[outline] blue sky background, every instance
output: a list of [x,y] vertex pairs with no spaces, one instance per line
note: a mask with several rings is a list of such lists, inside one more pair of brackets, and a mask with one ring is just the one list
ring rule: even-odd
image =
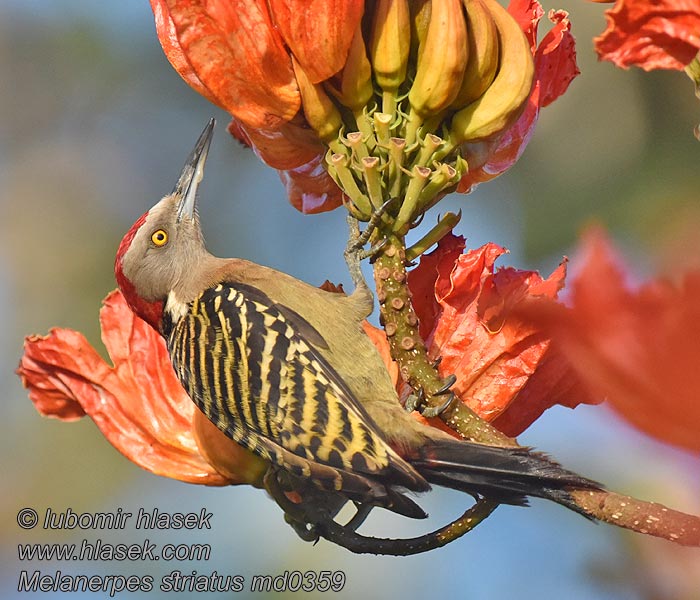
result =
[[[279,574],[287,570],[344,570],[348,582],[338,598],[390,598],[461,597],[473,599],[538,598],[596,599],[677,598],[686,587],[700,597],[700,553],[593,524],[557,506],[534,500],[529,510],[503,507],[465,538],[441,550],[410,558],[356,556],[322,541],[315,546],[300,541],[283,520],[280,510],[261,491],[241,488],[209,489],[160,478],[140,470],[112,448],[89,420],[68,424],[40,418],[14,374],[24,336],[58,326],[79,329],[100,349],[97,317],[101,300],[114,286],[112,267],[116,246],[133,221],[171,188],[198,132],[212,114],[219,120],[201,195],[201,216],[210,249],[217,255],[247,257],[319,285],[325,278],[349,284],[342,257],[346,233],[341,212],[304,217],[288,205],[277,175],[225,134],[226,116],[181,82],[160,51],[147,0],[97,2],[86,0],[3,0],[0,9],[0,308],[7,318],[0,344],[2,494],[0,498],[0,598],[51,598],[54,593],[18,594],[16,588],[20,570],[94,574],[151,574],[156,581],[174,569],[236,575]],[[664,266],[675,232],[698,216],[698,144],[690,133],[700,114],[689,83],[680,73],[624,72],[596,62],[590,39],[605,26],[600,6],[570,3],[583,74],[564,97],[544,111],[531,145],[515,169],[471,195],[447,198],[440,208],[464,211],[459,229],[472,248],[491,240],[510,248],[507,264],[550,272],[564,254],[571,253],[581,227],[594,220],[607,224],[641,277]],[[519,439],[557,456],[564,464],[619,491],[699,512],[700,460],[654,442],[629,429],[604,407],[551,410]],[[42,511],[111,512],[118,510],[212,511],[214,530],[204,532],[165,531],[146,536],[133,528],[113,532],[21,531],[14,520],[18,510],[26,505]],[[106,542],[210,543],[213,558],[202,563],[19,563],[17,543],[94,541],[99,536]],[[412,536],[431,525],[407,522],[376,510],[366,529],[377,535]],[[465,497],[439,490],[424,499],[434,525],[463,512]],[[172,596],[156,592],[121,596],[153,600]],[[697,261],[697,247],[681,251],[682,260]]]

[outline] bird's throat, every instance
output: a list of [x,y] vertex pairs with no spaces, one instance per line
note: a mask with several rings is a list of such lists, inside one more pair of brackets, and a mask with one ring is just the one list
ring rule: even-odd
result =
[[131,281],[125,276],[122,270],[118,268],[115,271],[115,276],[119,287],[130,309],[140,318],[150,325],[160,334],[163,315],[164,301],[154,301],[150,302],[145,300],[137,294],[135,287]]

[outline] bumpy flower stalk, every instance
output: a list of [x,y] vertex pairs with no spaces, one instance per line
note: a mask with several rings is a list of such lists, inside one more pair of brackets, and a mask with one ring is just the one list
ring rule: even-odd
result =
[[[374,271],[378,299],[380,307],[380,319],[384,327],[394,359],[398,362],[402,378],[412,387],[428,398],[435,398],[437,405],[445,402],[445,396],[437,393],[444,387],[445,383],[429,360],[425,344],[418,332],[419,321],[412,305],[407,284],[405,244],[401,237],[392,235],[375,262]],[[441,418],[452,428],[466,438],[494,445],[511,446],[516,443],[476,415],[463,403],[455,401],[441,413]]]

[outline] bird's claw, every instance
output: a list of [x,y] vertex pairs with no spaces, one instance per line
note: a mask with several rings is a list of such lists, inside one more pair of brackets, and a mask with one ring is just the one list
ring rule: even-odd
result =
[[423,406],[425,402],[425,395],[424,391],[421,387],[416,394],[412,394],[407,397],[404,406],[405,410],[410,413],[410,412],[417,411],[421,412]]
[[317,527],[313,524],[298,520],[288,513],[285,513],[284,517],[286,522],[290,525],[299,537],[304,541],[316,543],[319,541],[320,537]]
[[[375,231],[381,220],[394,200],[393,198],[386,201],[373,212],[364,231],[360,232],[358,220],[351,216],[347,216],[351,232],[347,247],[345,253],[346,257],[351,254],[361,251],[368,242]],[[366,258],[375,254],[381,249],[381,245],[377,244],[370,248],[362,258]]]
[[351,260],[359,262],[367,258],[370,258],[370,262],[374,262],[374,259],[388,243],[388,238],[384,238],[379,242],[367,249],[357,248],[359,249],[346,250],[345,256],[347,261],[349,255],[351,255],[350,261]]
[[421,413],[424,417],[429,418],[437,417],[449,408],[452,404],[455,399],[455,394],[452,392],[450,392],[445,402],[438,406],[425,406],[421,411]]
[[433,395],[435,396],[442,395],[448,393],[450,389],[454,384],[456,382],[457,378],[455,374],[450,374],[445,380],[442,387],[435,391]]
[[405,405],[405,409],[409,412],[416,410],[423,416],[427,418],[437,417],[449,408],[455,399],[455,394],[449,390],[456,381],[456,375],[452,374],[445,379],[441,388],[433,393],[433,397],[447,394],[447,398],[444,403],[434,406],[426,404],[425,392],[422,388],[418,390],[417,394],[410,395],[406,400]]

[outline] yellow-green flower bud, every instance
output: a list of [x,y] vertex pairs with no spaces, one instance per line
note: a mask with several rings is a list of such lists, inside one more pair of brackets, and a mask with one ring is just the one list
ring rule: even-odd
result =
[[417,63],[420,58],[420,54],[424,46],[430,20],[431,10],[431,0],[411,0],[410,6],[411,16],[411,58]]
[[419,57],[416,75],[409,93],[409,102],[412,110],[423,119],[447,108],[459,92],[468,58],[467,53],[467,28],[461,0],[440,0],[432,3],[430,20],[423,48],[419,52]]
[[454,115],[450,131],[450,141],[454,144],[491,138],[497,136],[515,122],[522,112],[530,95],[534,79],[534,63],[529,43],[516,20],[495,0],[482,0],[483,4],[490,12],[497,29],[500,55],[499,68],[494,80],[485,92],[477,99]]
[[410,24],[408,4],[407,0],[377,0],[370,39],[370,54],[372,66],[376,82],[383,91],[395,95],[399,87],[405,81],[410,45]]
[[303,111],[307,121],[323,142],[328,143],[336,140],[342,124],[342,116],[332,101],[325,92],[322,85],[312,83],[303,69],[292,56],[292,61],[297,82],[302,100]]
[[374,94],[371,67],[368,59],[360,25],[354,35],[345,65],[339,77],[339,89],[328,83],[330,90],[342,105],[349,108],[355,115],[368,105]]
[[467,16],[469,54],[468,61],[460,90],[452,104],[453,108],[460,109],[480,97],[493,82],[499,66],[499,45],[497,28],[490,12],[481,0],[463,0]]

